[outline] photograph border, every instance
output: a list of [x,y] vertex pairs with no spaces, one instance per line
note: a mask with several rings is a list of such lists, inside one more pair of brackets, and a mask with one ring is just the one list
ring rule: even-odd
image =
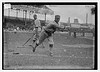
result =
[[[5,69],[4,68],[4,53],[3,55],[4,51],[4,35],[3,28],[3,24],[4,20],[3,22],[4,14],[4,4],[10,4],[8,3],[13,4],[29,4],[27,5],[31,4],[42,5],[95,5],[95,53],[94,57],[95,55],[94,60],[95,58],[94,63],[95,61],[94,65],[94,69],[93,70],[98,70],[98,3],[96,2],[47,2],[49,3],[45,2],[2,2],[2,70],[7,70]],[[62,70],[91,70],[93,69],[59,69]],[[35,70],[60,70],[58,69],[32,69]]]

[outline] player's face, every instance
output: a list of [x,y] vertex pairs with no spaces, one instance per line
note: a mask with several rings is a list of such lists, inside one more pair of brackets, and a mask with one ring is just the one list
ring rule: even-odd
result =
[[56,16],[58,17],[55,17],[55,21],[58,22],[60,21],[60,16]]
[[37,15],[34,15],[34,19],[37,19]]

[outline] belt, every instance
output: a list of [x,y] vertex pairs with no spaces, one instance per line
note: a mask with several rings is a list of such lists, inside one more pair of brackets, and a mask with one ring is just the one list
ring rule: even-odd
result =
[[34,27],[37,28],[39,27]]

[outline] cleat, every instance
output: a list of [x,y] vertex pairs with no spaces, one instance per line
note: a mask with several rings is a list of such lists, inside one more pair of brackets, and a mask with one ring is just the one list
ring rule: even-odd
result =
[[35,52],[35,47],[32,46],[33,45],[28,45],[30,46],[33,48],[33,52]]
[[53,55],[53,53],[51,51],[50,54],[51,58]]
[[33,41],[33,43],[38,39],[36,38],[34,38]]
[[35,41],[37,40],[33,40],[33,44]]
[[33,48],[33,52],[35,52],[35,48]]

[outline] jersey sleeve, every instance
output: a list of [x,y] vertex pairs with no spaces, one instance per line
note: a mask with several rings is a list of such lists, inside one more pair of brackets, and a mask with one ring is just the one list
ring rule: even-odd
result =
[[62,26],[54,24],[54,26],[58,29],[64,29],[64,26]]

